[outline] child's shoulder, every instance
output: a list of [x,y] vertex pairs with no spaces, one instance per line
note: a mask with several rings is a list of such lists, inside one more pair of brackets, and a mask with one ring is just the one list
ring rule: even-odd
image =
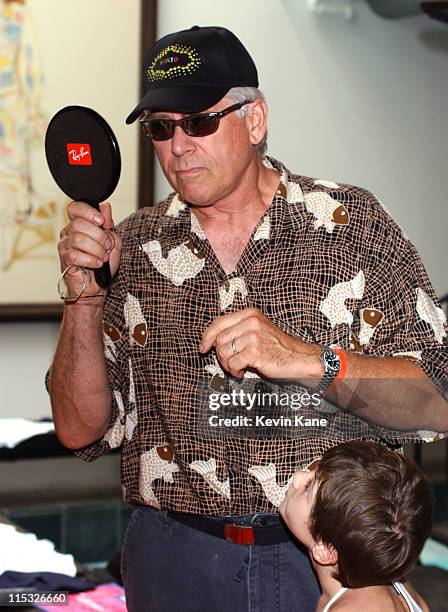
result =
[[378,612],[379,609],[383,612],[401,612],[408,609],[407,605],[402,603],[392,588],[387,586],[371,586],[371,587],[352,589],[347,590],[331,607],[331,612],[358,612],[362,609],[365,612]]
[[415,601],[418,605],[422,608],[423,612],[430,612],[429,608],[425,601],[421,596],[413,587],[408,581],[406,581],[402,583],[408,592],[408,593]]

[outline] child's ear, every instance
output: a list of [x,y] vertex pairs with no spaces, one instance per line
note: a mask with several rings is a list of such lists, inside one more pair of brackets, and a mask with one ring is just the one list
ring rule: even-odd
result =
[[311,551],[314,560],[321,565],[333,565],[337,564],[338,560],[338,555],[336,550],[331,544],[329,545],[325,544],[321,541],[316,541]]

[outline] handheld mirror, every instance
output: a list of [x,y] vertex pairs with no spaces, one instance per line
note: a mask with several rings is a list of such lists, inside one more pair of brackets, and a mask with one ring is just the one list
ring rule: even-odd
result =
[[[45,136],[45,147],[47,162],[52,176],[63,192],[73,200],[87,203],[99,210],[99,204],[110,196],[117,186],[121,169],[121,161],[118,143],[112,130],[105,120],[94,110],[81,106],[67,106],[56,113],[50,122]],[[109,262],[105,262],[101,268],[94,271],[96,282],[103,288],[108,287],[112,280]]]

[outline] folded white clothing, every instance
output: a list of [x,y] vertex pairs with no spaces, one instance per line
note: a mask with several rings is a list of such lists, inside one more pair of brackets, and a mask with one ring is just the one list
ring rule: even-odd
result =
[[42,422],[34,421],[22,418],[5,418],[0,420],[0,447],[4,447],[13,448],[22,441],[39,434],[43,434],[54,431],[54,425],[52,421]]
[[50,540],[44,539],[38,539],[34,533],[25,533],[17,531],[14,525],[0,523],[0,575],[6,571],[31,572],[53,572],[75,577],[77,572],[73,555],[60,553],[55,550],[54,545]]

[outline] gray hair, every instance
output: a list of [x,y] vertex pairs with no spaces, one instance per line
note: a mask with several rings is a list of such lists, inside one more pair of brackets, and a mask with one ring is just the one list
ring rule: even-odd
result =
[[[265,101],[265,97],[263,93],[260,89],[253,87],[233,87],[226,93],[225,97],[236,103],[248,100],[253,101],[258,98]],[[267,149],[267,130],[263,138],[255,147],[256,150],[261,158],[265,157]],[[247,112],[247,107],[244,106],[236,112],[238,117],[243,117]]]

